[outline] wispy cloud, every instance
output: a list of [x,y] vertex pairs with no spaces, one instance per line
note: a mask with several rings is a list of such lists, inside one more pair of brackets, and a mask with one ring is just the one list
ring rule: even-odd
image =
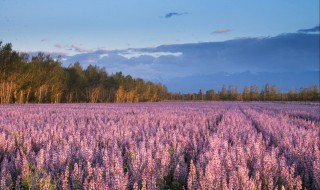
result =
[[65,45],[57,43],[57,44],[52,45],[56,48],[61,49],[65,49],[71,51],[75,51],[79,53],[87,53],[92,52],[92,50],[84,48],[74,44],[70,45]]
[[72,49],[78,52],[83,53],[87,52],[91,52],[93,50],[86,49],[81,47],[74,44],[72,44],[71,47]]
[[128,59],[134,58],[138,58],[144,56],[149,56],[154,58],[158,58],[162,56],[174,56],[179,57],[177,56],[182,56],[182,52],[163,52],[159,51],[155,52],[150,52],[136,51],[131,50],[118,54]]
[[54,48],[55,47],[60,49],[64,47],[63,45],[59,44],[54,44]]
[[46,38],[44,38],[39,41],[43,42],[48,41],[48,39]]
[[179,16],[184,15],[189,13],[185,12],[181,13],[175,12],[170,12],[166,14],[165,17],[166,18],[170,18],[174,16]]
[[320,32],[320,25],[314,27],[313,28],[307,29],[301,29],[297,31],[300,33],[305,33],[316,32]]
[[212,34],[221,34],[230,32],[232,30],[225,28],[221,28],[223,29],[218,29],[213,31]]

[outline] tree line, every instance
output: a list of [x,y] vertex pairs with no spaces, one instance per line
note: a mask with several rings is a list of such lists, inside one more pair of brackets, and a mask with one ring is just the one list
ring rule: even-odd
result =
[[209,90],[204,93],[201,89],[198,93],[169,93],[166,87],[160,83],[154,83],[145,81],[139,78],[133,78],[129,75],[125,76],[120,72],[110,75],[106,72],[105,68],[101,68],[91,65],[84,69],[79,62],[74,63],[67,67],[62,67],[61,58],[54,59],[48,55],[40,53],[36,56],[31,57],[27,54],[14,51],[10,43],[2,45],[0,40],[0,104],[19,103],[75,103],[88,102],[92,103],[107,102],[151,102],[168,100],[175,101],[252,101],[319,101],[320,98],[318,85],[312,85],[287,92],[282,92],[281,88],[274,85],[266,84],[260,91],[258,85],[244,86],[243,91],[239,92],[237,86],[223,86],[220,91]]
[[319,89],[318,85],[314,85],[306,86],[297,90],[293,89],[288,92],[282,92],[281,88],[274,85],[265,84],[260,91],[258,85],[247,86],[246,84],[241,92],[238,91],[238,87],[235,85],[231,85],[227,88],[224,84],[220,91],[216,91],[212,89],[205,92],[205,93],[201,90],[197,93],[187,93],[183,94],[179,93],[169,93],[169,100],[197,101],[320,101],[320,96]]
[[47,55],[40,53],[36,56],[29,57],[27,53],[19,53],[13,50],[11,43],[2,45],[0,41],[0,104],[17,103],[63,103],[88,102],[92,103],[105,102],[135,102],[158,101],[166,99],[168,92],[167,88],[163,84],[157,83],[147,82],[139,78],[134,79],[130,75],[124,76],[120,71],[110,76],[105,69],[90,65],[84,70],[78,62],[73,64],[68,67],[62,67],[61,58],[54,59]]

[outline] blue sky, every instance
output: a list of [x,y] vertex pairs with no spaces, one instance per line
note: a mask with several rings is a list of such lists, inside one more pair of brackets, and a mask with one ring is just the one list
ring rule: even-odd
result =
[[170,91],[195,92],[200,88],[204,90],[213,88],[218,89],[224,84],[229,85],[239,85],[257,83],[261,85],[268,82],[281,86],[285,89],[298,88],[304,85],[319,84],[319,21],[319,0],[270,0],[266,1],[252,0],[198,0],[130,0],[57,0],[53,1],[33,0],[24,1],[20,0],[0,0],[0,41],[7,43],[12,43],[15,50],[32,53],[32,55],[39,51],[49,53],[53,56],[62,55],[63,65],[67,66],[78,61],[85,67],[91,64],[106,68],[109,74],[121,71],[126,74],[161,83],[167,85]]
[[[167,44],[203,42],[212,41],[220,41],[242,37],[274,36],[283,33],[294,32],[299,29],[313,27],[319,23],[319,0],[313,0],[304,1],[298,0],[285,1],[273,0],[264,1],[252,0],[233,1],[219,0],[202,0],[198,1],[192,0],[136,0],[132,1],[126,0],[57,0],[53,1],[33,0],[24,1],[20,0],[0,0],[0,39],[5,42],[12,42],[15,49],[26,51],[53,51],[71,53],[69,46],[73,45],[85,50],[108,49],[117,49],[151,47]],[[168,18],[164,16],[170,13],[178,13]],[[226,31],[221,33],[213,31]]]

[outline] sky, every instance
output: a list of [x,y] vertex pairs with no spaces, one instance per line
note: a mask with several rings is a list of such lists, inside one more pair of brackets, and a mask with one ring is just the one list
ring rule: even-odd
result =
[[228,1],[224,0],[202,0],[198,1],[192,0],[137,0],[133,1],[125,0],[58,0],[53,1],[33,0],[0,0],[0,11],[1,39],[5,42],[11,42],[17,50],[26,51],[60,51],[69,53],[68,48],[58,48],[62,46],[76,46],[80,48],[91,50],[98,49],[117,49],[151,47],[167,44],[203,42],[208,41],[220,41],[242,37],[274,36],[281,33],[294,32],[298,29],[309,28],[319,24],[319,0],[313,0],[304,1],[298,0],[285,1],[271,0],[262,2],[257,0]]
[[[319,71],[319,27],[319,6],[319,0],[310,0],[306,1],[296,0],[270,0],[266,1],[252,0],[233,1],[229,0],[157,0],[62,0],[48,1],[38,0],[0,0],[0,41],[13,44],[13,48],[18,51],[34,53],[40,51],[56,55],[62,55],[64,65],[72,64],[76,60],[85,66],[92,64],[104,67],[111,73],[122,71],[135,77],[140,77],[148,80],[162,82],[175,91],[194,91],[196,84],[181,88],[173,80],[190,78],[197,76],[211,76],[223,73],[230,75],[243,72],[258,73],[300,72]],[[241,49],[246,46],[253,52],[259,45],[260,54],[269,55],[257,57],[254,53],[246,52],[242,57]],[[291,51],[299,55],[292,68],[288,63],[293,61],[289,57]],[[278,68],[269,66],[264,60],[268,60],[273,63],[284,64]],[[318,84],[319,75],[315,75],[310,81]],[[210,84],[206,85],[200,80],[197,85],[210,88]],[[310,43],[303,43],[305,38],[311,39]],[[190,50],[190,44],[196,44],[195,49]],[[270,51],[277,47],[284,47],[274,51]],[[284,41],[276,42],[282,38],[287,37]],[[219,42],[221,46],[214,48]],[[255,41],[260,40],[264,45]],[[249,44],[254,43],[254,48]],[[252,62],[261,63],[256,65]]]

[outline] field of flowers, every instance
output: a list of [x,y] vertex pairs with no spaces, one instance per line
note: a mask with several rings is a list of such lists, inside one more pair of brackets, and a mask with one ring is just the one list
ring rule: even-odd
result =
[[221,189],[225,190],[232,189],[252,190],[261,189],[320,189],[320,104],[281,103],[187,103],[148,103],[126,104],[67,104],[45,105],[0,105],[0,189],[135,189]]

